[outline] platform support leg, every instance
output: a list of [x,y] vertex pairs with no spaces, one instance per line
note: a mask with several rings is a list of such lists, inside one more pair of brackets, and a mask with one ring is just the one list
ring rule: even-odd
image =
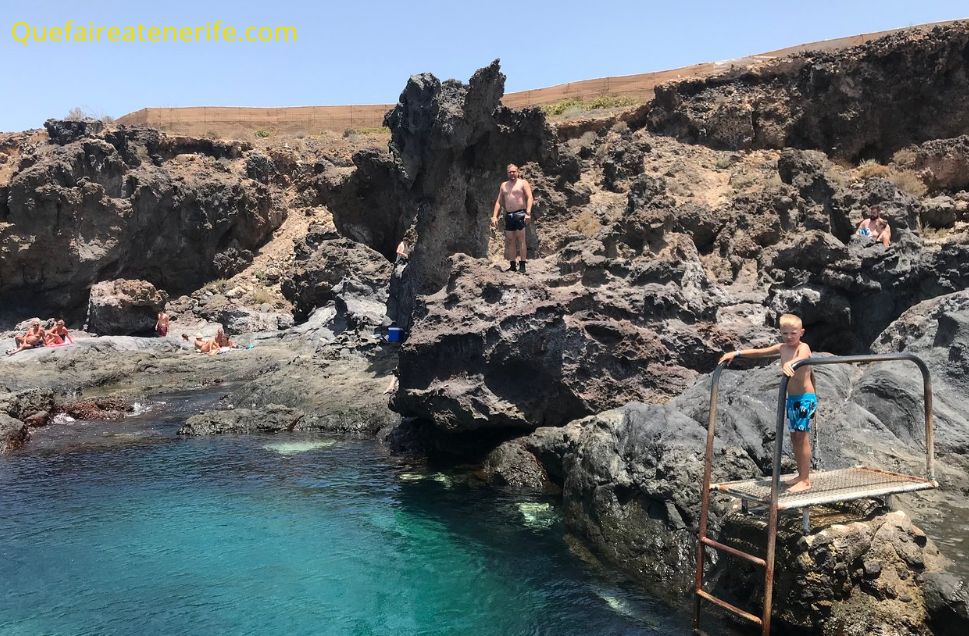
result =
[[896,510],[896,503],[894,495],[889,494],[884,497],[884,504],[888,509],[892,511]]
[[742,499],[741,502],[741,510],[743,514],[749,514],[749,509],[748,502],[746,499]]
[[811,527],[810,518],[810,513],[808,507],[803,508],[801,513],[802,517],[802,534],[806,535],[810,534]]

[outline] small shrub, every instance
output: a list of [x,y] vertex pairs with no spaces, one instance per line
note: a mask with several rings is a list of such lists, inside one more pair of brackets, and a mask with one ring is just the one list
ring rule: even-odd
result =
[[390,135],[390,129],[386,127],[365,127],[363,128],[348,128],[344,130],[343,135],[344,138],[349,138],[355,136],[362,135],[366,136],[371,135]]
[[268,130],[259,129],[254,132],[255,136],[259,138],[267,138],[271,136],[271,134]]
[[205,133],[205,137],[209,139],[217,139],[219,134],[215,132],[210,130]]
[[892,157],[892,162],[898,165],[903,166],[914,164],[917,157],[917,153],[912,147],[899,149]]
[[592,238],[596,236],[603,227],[600,221],[590,210],[585,210],[577,216],[570,219],[566,222],[566,227],[585,236]]
[[262,287],[254,287],[249,293],[250,298],[254,304],[275,304],[276,298],[269,289]]
[[890,169],[886,166],[880,164],[873,160],[869,159],[864,161],[856,168],[855,172],[859,178],[866,179],[877,177],[884,177],[888,176]]
[[93,115],[80,107],[72,107],[64,118],[64,119],[70,121],[82,121],[94,119]]

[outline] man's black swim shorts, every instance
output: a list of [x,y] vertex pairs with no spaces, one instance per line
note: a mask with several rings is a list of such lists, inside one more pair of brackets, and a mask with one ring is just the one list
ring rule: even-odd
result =
[[505,231],[516,231],[525,229],[525,210],[518,210],[520,211],[508,212],[505,215]]

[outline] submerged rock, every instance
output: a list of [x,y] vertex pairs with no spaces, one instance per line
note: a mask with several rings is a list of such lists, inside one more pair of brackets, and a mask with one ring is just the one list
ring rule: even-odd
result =
[[189,418],[178,431],[178,435],[197,436],[231,433],[244,433],[294,431],[305,413],[294,409],[276,404],[270,404],[263,408],[257,409],[240,408],[228,410],[207,411]]

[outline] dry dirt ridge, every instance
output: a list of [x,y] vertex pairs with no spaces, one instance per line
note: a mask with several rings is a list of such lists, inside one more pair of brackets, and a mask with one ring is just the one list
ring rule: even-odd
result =
[[[322,130],[340,131],[381,127],[383,123],[383,116],[394,104],[309,106],[272,108],[220,107],[146,108],[121,116],[117,123],[145,125],[168,132],[196,136],[249,139],[258,131],[262,135],[316,135]],[[858,45],[896,31],[923,30],[956,21],[947,21],[808,43],[725,61],[702,63],[665,71],[592,79],[506,94],[502,100],[504,105],[515,108],[555,103],[567,99],[591,99],[602,96],[629,97],[641,102],[651,100],[655,86],[671,81],[709,77],[724,71],[739,68],[751,68],[771,59],[805,51],[834,50]]]

